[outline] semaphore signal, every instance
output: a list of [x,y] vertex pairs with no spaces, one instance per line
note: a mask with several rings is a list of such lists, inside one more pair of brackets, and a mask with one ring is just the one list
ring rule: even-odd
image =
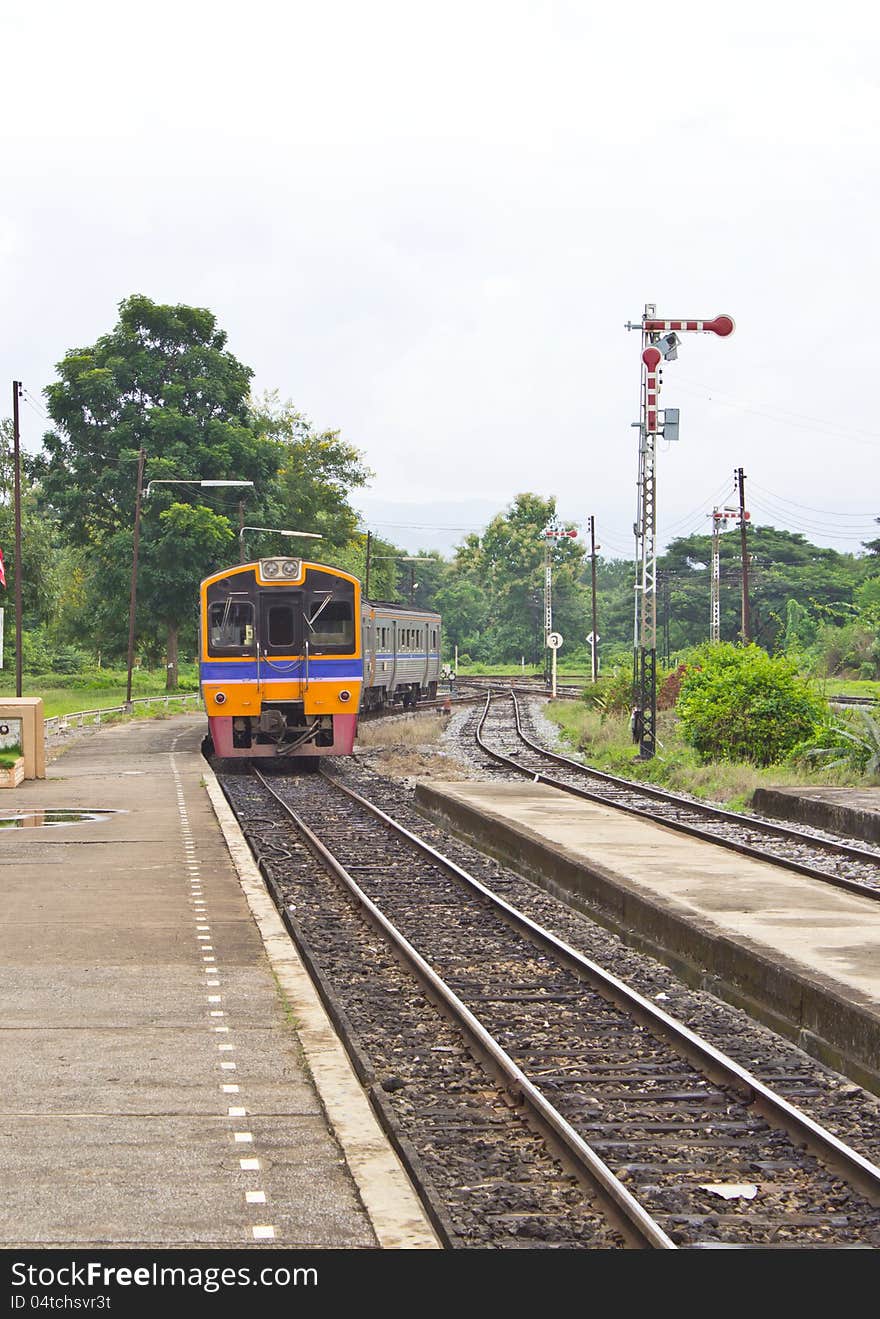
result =
[[680,332],[704,332],[726,337],[733,333],[735,326],[731,316],[720,315],[710,319],[658,319],[655,304],[646,304],[640,323],[627,323],[626,328],[642,330],[642,363],[641,415],[638,423],[639,437],[638,509],[635,527],[637,556],[640,562],[634,625],[634,657],[632,726],[642,760],[652,758],[656,751],[656,642],[657,620],[656,517],[656,441],[658,434],[664,434],[668,419],[673,429],[668,438],[678,438],[678,411],[670,409],[675,419],[660,416],[659,395],[662,381],[661,362],[676,360]]

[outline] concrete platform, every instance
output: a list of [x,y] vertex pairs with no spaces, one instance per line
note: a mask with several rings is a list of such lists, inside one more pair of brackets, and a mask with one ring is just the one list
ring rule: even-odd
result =
[[200,716],[109,725],[84,735],[50,765],[46,781],[27,781],[4,796],[3,808],[103,808],[114,813],[97,822],[0,830],[0,871],[5,919],[0,926],[0,1067],[3,1077],[0,1131],[4,1192],[0,1206],[0,1248],[314,1248],[437,1247],[436,1237],[372,1112],[252,863],[210,771],[198,751],[205,724]]
[[433,782],[418,784],[415,800],[427,815],[577,906],[636,946],[670,965],[689,982],[741,1006],[826,1063],[880,1094],[880,903],[604,807],[535,783]]
[[842,833],[880,846],[880,788],[853,789],[849,788],[820,787],[816,788],[758,788],[753,795],[751,806],[756,813],[775,818],[793,821],[823,830]]

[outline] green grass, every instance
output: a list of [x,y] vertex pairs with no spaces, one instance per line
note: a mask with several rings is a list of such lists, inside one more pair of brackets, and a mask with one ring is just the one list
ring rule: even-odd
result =
[[636,748],[630,737],[628,717],[624,714],[602,716],[601,712],[587,708],[581,701],[548,702],[546,713],[559,727],[570,754],[581,757],[588,763],[612,773],[721,803],[734,810],[745,810],[756,787],[843,786],[863,786],[877,783],[842,768],[805,770],[788,765],[777,765],[764,768],[737,762],[701,763],[694,750],[681,741],[675,716],[669,711],[659,712],[657,722],[657,755],[647,762],[636,759]]
[[5,769],[9,768],[15,764],[22,754],[20,748],[6,748],[0,750],[0,768]]
[[867,696],[880,701],[880,682],[876,681],[856,680],[848,680],[829,678],[822,683],[821,687],[826,697],[837,696]]
[[[23,675],[22,695],[28,697],[41,697],[44,703],[44,716],[48,718],[88,710],[108,708],[124,704],[127,692],[127,674],[125,670],[112,670],[106,669],[80,674],[63,674]],[[132,681],[132,698],[136,700],[143,697],[165,695],[165,669],[152,672],[136,669]],[[181,692],[193,693],[198,687],[195,665],[181,665]],[[15,694],[15,674],[7,669],[0,673],[0,701]],[[143,718],[146,708],[138,710]]]
[[[23,696],[42,698],[44,703],[44,717],[48,718],[86,710],[105,709],[124,704],[126,697],[126,686],[110,688],[93,688],[87,687],[76,689],[42,686],[39,679],[23,680]],[[164,695],[164,689],[152,692],[139,691],[133,686],[132,695],[134,699],[149,695]],[[11,692],[0,690],[0,702],[6,697],[13,697],[14,685]],[[146,716],[148,707],[135,707],[142,718]],[[188,702],[188,707],[193,710],[194,702]]]

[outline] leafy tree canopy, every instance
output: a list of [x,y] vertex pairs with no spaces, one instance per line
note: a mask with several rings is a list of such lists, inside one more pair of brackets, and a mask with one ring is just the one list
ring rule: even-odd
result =
[[[358,515],[349,502],[350,492],[367,484],[372,475],[358,449],[341,439],[339,431],[316,432],[310,422],[289,401],[281,406],[277,392],[271,392],[255,403],[251,415],[255,433],[274,444],[277,473],[268,508],[272,526],[321,534],[320,552],[326,558],[328,551],[338,550],[358,540]],[[296,552],[309,553],[309,542],[304,539]]]
[[[445,617],[446,639],[480,660],[526,656],[531,662],[541,662],[544,651],[544,555],[549,546],[552,577],[553,629],[561,631],[570,645],[585,635],[587,603],[578,581],[584,554],[582,545],[572,538],[547,539],[543,533],[556,519],[556,500],[528,493],[518,495],[511,506],[493,519],[481,537],[471,533],[457,551],[453,574],[462,576],[467,585],[452,591],[451,583],[437,594],[439,603],[453,612]],[[479,637],[474,636],[476,601],[483,603]]]
[[[788,601],[795,598],[815,622],[851,610],[854,591],[865,572],[864,561],[832,549],[811,544],[800,534],[765,526],[753,526],[748,530],[748,575],[752,638],[771,651],[784,649],[789,630]],[[670,648],[673,652],[698,642],[708,634],[710,600],[709,577],[712,550],[710,534],[676,538],[658,562],[658,621],[662,628],[669,617]],[[740,639],[742,563],[740,535],[728,532],[719,539],[721,632],[723,640]],[[799,629],[804,637],[809,629],[806,623]]]
[[[63,583],[58,528],[50,517],[39,516],[39,489],[35,480],[35,458],[20,450],[21,537],[22,543],[22,614],[24,627],[34,627],[50,618],[55,610]],[[8,608],[7,623],[10,633],[14,618],[15,537],[14,524],[14,454],[13,421],[4,418],[0,423],[0,548],[3,554],[7,586],[5,593],[0,586],[0,607]]]
[[[209,310],[180,305],[163,307],[138,294],[120,303],[117,325],[91,347],[70,350],[57,367],[60,379],[44,390],[56,429],[44,435],[44,456],[39,467],[42,498],[56,514],[71,545],[88,546],[100,570],[88,573],[82,583],[92,609],[92,645],[104,651],[117,647],[119,627],[110,621],[127,615],[126,567],[131,565],[138,451],[145,450],[144,481],[193,481],[193,485],[157,485],[143,502],[138,595],[153,608],[138,611],[153,637],[161,624],[167,629],[172,668],[176,665],[177,627],[193,615],[199,577],[216,564],[220,547],[227,556],[234,535],[228,517],[238,502],[232,491],[202,491],[199,480],[253,481],[257,506],[268,497],[277,469],[277,444],[256,429],[248,395],[251,371],[226,350],[226,336]],[[105,618],[107,631],[94,632]]]
[[[70,540],[82,544],[98,541],[132,522],[138,450],[146,452],[145,479],[222,479],[254,481],[259,490],[274,477],[276,462],[275,444],[257,433],[247,398],[252,371],[226,350],[226,336],[208,309],[159,305],[139,294],[120,303],[117,326],[90,347],[70,350],[56,367],[60,378],[45,389],[49,413],[57,428],[44,436],[45,457],[41,473],[44,496],[63,518]],[[159,487],[155,503],[165,507],[186,488],[176,486],[174,495]]]

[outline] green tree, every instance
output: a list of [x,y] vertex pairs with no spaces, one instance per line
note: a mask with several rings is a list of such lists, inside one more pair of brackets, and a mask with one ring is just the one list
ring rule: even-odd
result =
[[[797,600],[806,612],[800,630],[805,634],[821,618],[825,609],[851,604],[854,590],[864,570],[855,556],[811,544],[802,535],[767,526],[755,526],[748,529],[749,592],[752,638],[770,652],[785,649],[789,599]],[[695,535],[674,540],[657,563],[662,574],[668,577],[670,588],[670,649],[674,651],[699,644],[709,635],[711,535]],[[741,543],[738,535],[727,534],[720,538],[721,606],[721,637],[727,641],[741,638]]]
[[[476,648],[466,647],[473,658],[490,662],[518,660],[523,655],[533,662],[541,662],[544,655],[544,577],[545,549],[549,544],[552,576],[553,626],[564,635],[570,645],[587,631],[587,600],[580,578],[584,549],[576,540],[566,537],[548,540],[544,535],[545,528],[556,519],[555,499],[527,493],[518,495],[511,506],[493,519],[481,537],[471,533],[457,551],[452,571],[478,592],[483,602],[483,619]],[[463,648],[464,636],[457,635],[458,619],[454,619],[447,640]],[[461,592],[458,598],[464,604],[469,592]],[[444,587],[444,597],[448,599],[449,587]],[[469,618],[461,619],[470,627]]]
[[684,736],[704,760],[748,761],[761,765],[775,764],[793,748],[811,738],[823,721],[825,705],[787,656],[772,657],[755,644],[744,647],[726,643],[705,646],[695,653],[685,671],[676,708]]
[[817,620],[810,615],[809,609],[795,599],[789,599],[786,603],[786,621],[784,637],[784,650],[787,655],[796,659],[815,643],[817,634]]
[[[273,526],[321,534],[322,555],[360,543],[357,512],[350,506],[350,492],[367,484],[372,475],[359,451],[341,438],[338,431],[315,431],[310,422],[289,401],[280,405],[277,392],[270,392],[252,406],[252,416],[255,433],[275,444],[277,473],[268,510]],[[302,541],[303,553],[309,542]]]
[[[37,629],[54,617],[65,576],[58,529],[50,515],[41,511],[39,486],[35,478],[35,459],[22,451],[20,480],[22,564],[22,631]],[[14,456],[13,421],[7,418],[0,421],[0,548],[3,554],[7,586],[5,592],[0,586],[0,603],[6,610],[6,638],[13,637],[14,621],[15,532],[14,527]]]
[[444,583],[437,592],[436,603],[442,616],[444,644],[448,659],[453,657],[457,646],[460,653],[479,659],[481,629],[485,618],[486,604],[483,591],[470,577],[454,570],[448,572]]
[[[277,473],[277,443],[257,429],[249,400],[250,371],[226,349],[226,338],[209,309],[158,304],[137,294],[121,302],[116,327],[90,347],[71,350],[56,367],[60,378],[44,390],[55,429],[45,435],[41,476],[43,496],[62,523],[71,544],[89,548],[104,572],[90,576],[105,607],[95,615],[127,616],[128,589],[120,565],[131,564],[136,465],[140,448],[146,452],[145,480],[250,480],[256,485],[252,507],[258,517]],[[176,680],[177,628],[192,607],[202,569],[230,538],[219,535],[216,519],[229,522],[237,501],[226,494],[208,500],[194,483],[190,493],[185,486],[159,486],[144,504],[139,590],[154,609],[138,613],[150,639],[161,625],[166,629],[170,687]],[[179,501],[202,505],[203,513],[185,525],[179,514],[162,518]],[[94,645],[118,645],[119,628],[110,636],[93,636]],[[158,601],[163,591],[175,596],[158,611]]]

